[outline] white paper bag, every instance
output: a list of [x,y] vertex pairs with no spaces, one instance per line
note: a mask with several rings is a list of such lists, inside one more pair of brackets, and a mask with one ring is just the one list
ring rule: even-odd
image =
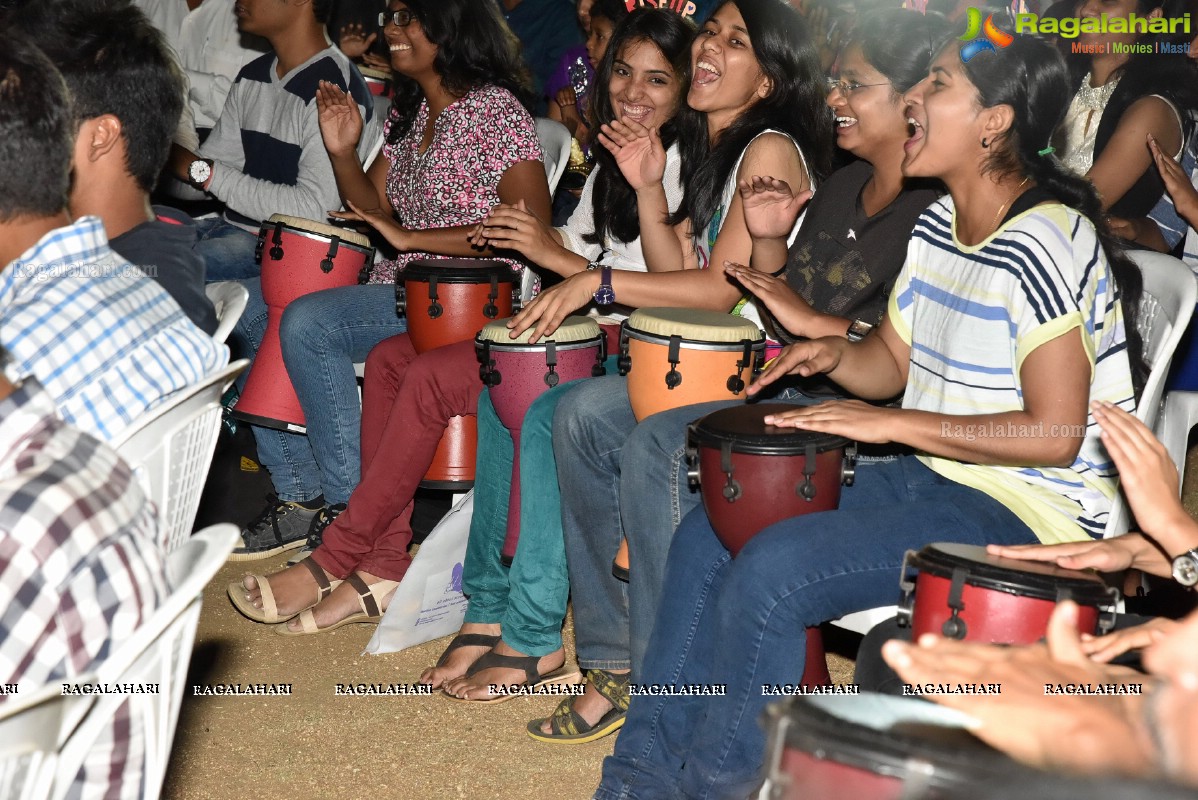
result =
[[462,626],[468,600],[462,593],[462,572],[473,507],[473,490],[455,505],[428,535],[408,569],[366,649],[366,653],[377,654],[395,652],[454,633]]

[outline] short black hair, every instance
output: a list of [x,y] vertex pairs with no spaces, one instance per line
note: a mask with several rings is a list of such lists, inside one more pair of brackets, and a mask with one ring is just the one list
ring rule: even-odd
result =
[[66,89],[62,79],[48,58],[29,42],[7,29],[0,28],[0,222],[7,222],[19,216],[50,216],[65,210],[67,203],[73,134]]
[[[337,4],[337,0],[312,0],[311,5],[314,16],[317,21],[323,24],[327,22],[334,8]],[[386,3],[378,3],[381,11],[385,7]]]
[[185,82],[162,35],[137,7],[123,0],[114,3],[95,0],[49,0],[29,6],[14,20],[25,37],[39,47],[57,66],[69,89],[75,125],[109,113],[120,121],[126,150],[126,168],[144,191],[151,192],[166,161],[183,107]]

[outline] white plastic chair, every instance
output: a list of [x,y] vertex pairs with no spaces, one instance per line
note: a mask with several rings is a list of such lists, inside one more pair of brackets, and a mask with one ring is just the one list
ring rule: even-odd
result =
[[157,694],[101,694],[61,746],[54,796],[56,800],[64,799],[87,754],[123,702],[130,702],[130,719],[140,727],[145,744],[143,800],[157,800],[160,795],[176,727],[199,616],[203,589],[225,562],[241,534],[235,525],[224,523],[205,528],[168,556],[167,577],[174,589],[149,620],[128,639],[118,645],[112,655],[96,668],[96,684],[158,683]]
[[[42,800],[50,796],[57,768],[59,745],[62,740],[69,710],[77,708],[83,711],[92,701],[91,696],[63,696],[61,681],[43,687],[31,695],[14,698],[0,706],[0,797],[4,800]],[[92,683],[94,677],[75,678],[71,683]]]
[[[1150,370],[1135,416],[1151,429],[1157,422],[1165,380],[1174,354],[1194,309],[1198,288],[1192,271],[1180,260],[1159,253],[1138,251],[1130,254],[1143,278],[1143,294],[1139,305],[1138,328],[1143,340],[1144,359]],[[898,607],[890,606],[857,612],[834,621],[835,625],[863,634],[879,623],[895,616]],[[1127,507],[1124,495],[1120,491],[1115,497],[1103,537],[1108,538],[1126,533],[1129,525]]]
[[240,318],[247,305],[249,294],[244,285],[236,281],[220,281],[207,284],[205,288],[206,297],[213,303],[218,321],[218,326],[212,337],[219,343],[224,343]]
[[571,150],[571,137],[567,128],[557,121],[539,117],[535,120],[538,138],[545,156],[544,163],[550,194],[553,195],[568,164]]
[[133,426],[112,442],[115,449],[134,469],[150,499],[154,502],[158,512],[160,543],[168,552],[178,547],[191,533],[219,431],[222,410],[221,399],[224,393],[249,362],[242,359],[209,376],[201,383],[178,392],[163,405],[151,411],[141,423]]

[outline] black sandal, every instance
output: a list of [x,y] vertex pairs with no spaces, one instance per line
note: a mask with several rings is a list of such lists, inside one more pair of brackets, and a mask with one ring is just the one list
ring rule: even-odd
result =
[[[524,681],[516,686],[521,689],[533,689],[548,685],[575,681],[580,675],[579,671],[563,666],[542,676],[536,668],[541,656],[514,656],[499,654],[492,650],[475,661],[464,676],[468,678],[484,670],[493,668],[514,669],[522,671],[525,677]],[[518,691],[489,695],[487,699],[476,700],[458,697],[447,692],[443,688],[442,693],[450,700],[475,704],[497,704],[522,696]]]
[[528,723],[527,730],[531,737],[542,742],[561,744],[581,744],[597,740],[617,731],[624,724],[630,699],[629,689],[630,673],[616,674],[600,669],[591,669],[586,672],[587,681],[614,706],[592,726],[573,709],[577,696],[571,696],[562,701],[547,720],[550,722],[550,733],[543,732],[540,727],[547,719],[538,719]]

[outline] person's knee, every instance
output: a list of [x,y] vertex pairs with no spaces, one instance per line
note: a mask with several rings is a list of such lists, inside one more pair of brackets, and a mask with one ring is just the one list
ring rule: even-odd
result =
[[280,337],[285,359],[309,359],[315,357],[335,344],[341,321],[338,315],[330,312],[319,291],[297,298],[289,304],[283,314],[280,324]]

